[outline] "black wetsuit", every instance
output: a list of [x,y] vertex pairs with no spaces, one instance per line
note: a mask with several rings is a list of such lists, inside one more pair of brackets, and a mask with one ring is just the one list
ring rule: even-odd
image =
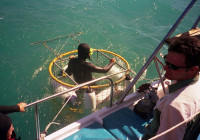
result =
[[107,65],[103,67],[99,67],[94,65],[94,64],[87,62],[85,60],[77,58],[74,58],[70,59],[70,60],[68,64],[68,69],[67,67],[66,72],[68,75],[72,75],[73,73],[73,76],[76,82],[79,84],[89,81],[93,79],[92,76],[92,72],[99,73],[105,73],[109,71],[114,64],[114,62],[112,62]]
[[20,112],[20,109],[18,105],[10,106],[8,106],[0,105],[0,111],[2,114],[6,114],[14,112]]

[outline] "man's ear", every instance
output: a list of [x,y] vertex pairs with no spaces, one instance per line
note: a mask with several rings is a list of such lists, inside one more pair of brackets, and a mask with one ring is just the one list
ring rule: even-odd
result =
[[192,75],[196,75],[199,71],[199,67],[198,66],[194,66],[189,69],[189,70],[191,74]]

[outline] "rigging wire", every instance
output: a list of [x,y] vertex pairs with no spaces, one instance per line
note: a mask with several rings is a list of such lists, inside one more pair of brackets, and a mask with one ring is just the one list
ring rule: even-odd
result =
[[52,121],[46,126],[45,130],[46,134],[48,131],[47,131],[52,124],[55,124],[60,125],[60,123],[54,122],[58,116],[64,108],[71,98],[72,96],[72,94],[71,94],[65,103],[61,108]]

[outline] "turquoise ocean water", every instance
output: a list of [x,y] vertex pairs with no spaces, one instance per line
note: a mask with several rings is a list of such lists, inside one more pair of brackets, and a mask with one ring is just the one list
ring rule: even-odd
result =
[[[23,101],[29,103],[42,98],[53,94],[49,81],[48,68],[50,61],[56,56],[42,45],[29,45],[31,43],[61,35],[79,32],[85,33],[77,38],[82,42],[88,43],[92,47],[98,49],[103,49],[112,51],[124,57],[129,63],[134,71],[138,72],[141,68],[145,61],[151,54],[183,11],[184,8],[189,4],[190,0],[41,0],[0,0],[0,96],[0,105],[13,105]],[[11,114],[16,133],[22,137],[22,140],[36,139],[34,112],[34,108],[28,108],[27,112]],[[47,103],[39,105],[41,129],[42,132],[48,123],[52,120],[60,108],[61,103],[55,99]],[[186,32],[200,13],[200,1],[198,0],[191,12],[187,16],[175,33]],[[58,119],[63,123],[67,123],[69,119],[76,119],[76,116],[67,116],[62,112]],[[66,52],[76,48],[65,48]],[[57,128],[53,127],[49,131],[51,132]],[[162,53],[167,53],[164,48]],[[154,73],[149,73],[154,78]]]

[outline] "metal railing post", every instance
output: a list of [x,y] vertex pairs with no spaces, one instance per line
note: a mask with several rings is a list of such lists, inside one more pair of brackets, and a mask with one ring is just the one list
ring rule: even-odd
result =
[[199,15],[192,27],[191,29],[195,29],[197,27],[200,20],[200,15]]
[[40,130],[39,117],[37,104],[35,104],[35,112],[36,126],[37,140],[40,140]]
[[108,107],[112,107],[113,94],[113,89],[114,85],[112,79],[110,78],[106,78],[110,81],[111,85],[111,89],[110,100],[110,106]]
[[154,62],[156,67],[156,69],[158,73],[160,80],[164,93],[165,95],[166,93],[166,91],[164,85],[163,79],[160,72],[158,65],[157,60],[158,59],[154,58]]

